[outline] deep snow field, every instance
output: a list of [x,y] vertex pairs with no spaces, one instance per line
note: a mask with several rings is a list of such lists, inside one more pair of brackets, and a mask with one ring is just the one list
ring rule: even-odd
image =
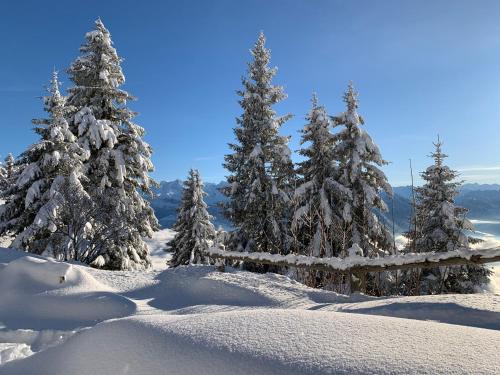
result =
[[149,244],[153,259],[153,269],[146,272],[112,272],[93,269],[82,265],[61,263],[8,249],[0,249],[0,374],[78,375],[83,374],[201,374],[205,375],[268,374],[500,374],[500,295],[497,291],[479,294],[386,298],[376,298],[360,295],[346,296],[306,287],[283,276],[271,274],[262,275],[233,270],[221,273],[208,266],[195,266],[167,269],[165,264],[168,254],[163,251],[164,244],[172,235],[171,230],[162,230]]

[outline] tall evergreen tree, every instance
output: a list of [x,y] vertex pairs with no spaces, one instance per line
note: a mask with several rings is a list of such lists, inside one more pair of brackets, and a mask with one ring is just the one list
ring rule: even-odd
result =
[[10,152],[4,160],[4,163],[0,164],[0,198],[2,193],[3,192],[9,187],[10,183],[10,181],[14,172],[14,158],[13,156]]
[[279,129],[291,116],[277,116],[273,106],[285,98],[282,88],[271,83],[277,69],[269,67],[271,53],[265,46],[265,35],[261,33],[251,52],[254,60],[248,66],[248,77],[243,79],[243,90],[238,92],[243,113],[237,120],[237,125],[234,131],[237,142],[229,145],[233,152],[225,157],[225,167],[230,173],[228,180],[230,187],[223,192],[231,199],[225,207],[225,214],[235,224],[240,238],[244,238],[240,248],[250,251],[262,251],[274,253],[286,253],[291,241],[288,230],[291,213],[290,197],[294,183],[294,173],[288,146],[289,137],[279,136]]
[[[447,156],[442,151],[442,144],[439,139],[434,145],[436,150],[430,155],[434,160],[434,164],[428,167],[421,175],[424,182],[424,186],[416,188],[417,198],[415,210],[415,215],[412,219],[412,228],[416,228],[405,234],[409,240],[406,251],[415,252],[443,252],[455,250],[461,248],[469,248],[471,243],[479,242],[474,238],[467,235],[474,230],[473,224],[464,217],[469,210],[455,205],[454,199],[458,195],[461,182],[457,181],[458,173],[444,164],[444,160]],[[475,287],[489,282],[488,276],[492,273],[483,266],[462,266],[458,267],[442,267],[423,271],[423,290],[428,293],[457,292],[473,292]]]
[[22,157],[18,158],[17,160],[9,153],[5,160],[5,177],[3,180],[4,188],[0,192],[0,199],[4,202],[0,207],[0,236],[10,236],[19,233],[22,223],[19,222],[19,218],[24,208],[24,201],[26,189],[19,189],[19,188],[16,182],[26,166],[26,158]]
[[205,261],[204,251],[209,247],[211,241],[215,239],[216,233],[213,225],[211,222],[212,217],[208,213],[206,203],[203,201],[206,194],[203,190],[203,184],[198,171],[190,169],[188,178],[184,183],[183,193],[176,223],[173,228],[177,233],[173,239],[168,244],[174,252],[170,264],[175,267],[181,265],[200,263]]
[[9,153],[5,159],[5,167],[6,177],[9,178],[13,175],[14,171],[14,166],[15,160],[12,154],[13,153]]
[[67,177],[73,173],[77,176],[81,169],[82,161],[88,156],[78,145],[74,136],[69,129],[65,116],[68,111],[65,102],[65,98],[60,94],[57,73],[54,71],[49,90],[49,95],[43,98],[45,110],[50,116],[46,119],[33,120],[35,132],[40,135],[41,139],[22,154],[21,158],[26,166],[19,173],[9,192],[11,198],[6,205],[11,206],[10,214],[3,218],[3,222],[9,222],[14,225],[6,226],[15,237],[12,247],[40,254],[49,248],[50,236],[56,229],[53,224],[53,218],[57,215],[61,197],[59,192]]
[[301,176],[294,197],[296,207],[292,223],[292,228],[298,241],[299,253],[320,257],[327,257],[340,256],[344,246],[344,231],[342,219],[342,208],[338,205],[350,198],[350,191],[339,183],[339,166],[334,162],[335,138],[331,132],[331,123],[324,107],[317,104],[316,96],[313,96],[312,109],[306,118],[308,122],[302,130],[301,145],[308,144],[298,152],[306,158],[298,164],[297,173]]
[[350,191],[352,195],[344,204],[343,217],[345,225],[349,227],[346,244],[348,248],[356,244],[362,249],[364,256],[372,257],[385,254],[389,250],[393,250],[393,238],[383,223],[379,221],[377,210],[388,210],[380,195],[381,190],[392,196],[392,189],[384,173],[379,167],[388,164],[382,157],[379,149],[365,130],[360,127],[365,124],[363,118],[357,113],[358,105],[357,93],[350,83],[344,97],[344,101],[347,107],[346,111],[337,116],[333,117],[334,124],[342,129],[336,135],[336,143],[335,157],[339,162],[340,172],[339,183]]
[[0,194],[1,196],[1,192],[4,191],[7,186],[7,171],[3,164],[0,164]]
[[95,202],[102,201],[103,196],[107,200],[108,212],[100,217],[101,224],[119,228],[114,238],[108,238],[106,254],[103,255],[104,267],[112,269],[121,269],[146,267],[150,265],[147,247],[142,238],[151,235],[159,226],[152,209],[142,194],[151,194],[150,185],[154,182],[148,174],[154,169],[150,158],[152,150],[150,146],[143,141],[144,129],[132,121],[136,114],[126,107],[127,102],[135,98],[119,87],[126,81],[120,65],[122,60],[118,55],[113,45],[110,34],[99,18],[95,23],[95,30],[86,34],[86,42],[80,47],[81,55],[71,65],[68,71],[69,76],[74,85],[69,91],[68,104],[77,109],[70,119],[70,128],[78,137],[78,142],[91,154],[83,169],[88,180],[84,187]]

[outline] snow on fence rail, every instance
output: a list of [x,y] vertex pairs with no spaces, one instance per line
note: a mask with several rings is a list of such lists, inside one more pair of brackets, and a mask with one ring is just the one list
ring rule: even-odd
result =
[[208,248],[207,253],[211,258],[274,265],[303,268],[347,274],[360,274],[370,272],[376,272],[400,270],[415,268],[432,268],[442,266],[448,266],[490,263],[500,261],[500,247],[488,249],[475,250],[469,249],[459,249],[452,251],[440,253],[431,252],[425,253],[414,253],[388,256],[379,258],[368,258],[360,256],[350,256],[346,258],[322,258],[300,255],[282,255],[259,252],[252,253],[228,251],[217,248]]

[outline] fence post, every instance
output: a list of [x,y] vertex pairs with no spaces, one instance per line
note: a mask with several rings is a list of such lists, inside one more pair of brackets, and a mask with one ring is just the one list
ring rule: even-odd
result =
[[359,292],[362,293],[366,293],[366,272],[362,270],[358,269],[353,269],[350,273],[350,285],[351,293]]

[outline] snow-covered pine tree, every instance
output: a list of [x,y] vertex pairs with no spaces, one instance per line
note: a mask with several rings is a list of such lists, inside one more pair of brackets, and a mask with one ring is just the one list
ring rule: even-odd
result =
[[243,113],[237,120],[237,125],[234,131],[237,142],[229,145],[234,153],[226,155],[224,166],[230,173],[228,179],[229,187],[223,191],[231,199],[225,206],[225,215],[235,223],[237,230],[236,237],[243,240],[238,245],[239,249],[249,251],[261,251],[273,253],[286,253],[292,241],[289,232],[289,223],[292,212],[290,198],[294,185],[294,172],[288,145],[289,137],[279,136],[279,129],[291,116],[277,116],[273,106],[285,98],[282,87],[271,84],[277,68],[269,68],[271,53],[265,46],[265,35],[261,33],[251,52],[253,59],[248,68],[248,77],[243,79],[243,90],[238,92]]
[[5,187],[0,192],[0,200],[4,202],[0,206],[0,237],[5,236],[10,236],[19,232],[18,219],[24,209],[24,201],[25,193],[24,189],[18,189],[16,182],[25,167],[25,158],[18,158],[17,160],[9,153],[5,160],[5,177],[3,181]]
[[339,171],[338,166],[334,161],[335,138],[330,131],[331,123],[324,107],[317,104],[317,99],[314,94],[312,102],[312,109],[306,118],[308,122],[301,131],[302,135],[301,144],[308,146],[298,151],[306,159],[298,164],[297,172],[300,177],[297,188],[294,193],[295,211],[292,223],[292,230],[298,242],[298,253],[319,257],[328,257],[341,256],[341,251],[345,248],[344,239],[344,231],[342,219],[342,206],[339,210],[339,204],[350,198],[350,191],[339,183]]
[[80,47],[81,55],[71,65],[68,71],[69,77],[75,86],[69,89],[68,104],[76,108],[76,112],[70,117],[70,128],[78,138],[79,142],[91,155],[83,168],[88,179],[85,188],[94,202],[102,201],[103,197],[108,201],[109,211],[100,215],[101,224],[116,228],[121,228],[118,235],[107,239],[106,252],[103,256],[105,268],[114,269],[143,268],[150,265],[147,246],[142,238],[150,235],[160,227],[149,204],[141,194],[151,194],[150,185],[154,182],[148,174],[154,169],[150,159],[152,148],[142,139],[145,130],[133,122],[135,113],[126,107],[127,102],[134,99],[130,94],[119,87],[126,81],[120,65],[122,60],[117,54],[112,42],[110,34],[99,18],[95,23],[95,30],[86,33],[86,42]]
[[379,167],[388,164],[382,157],[379,149],[365,130],[360,127],[365,124],[363,118],[357,113],[358,105],[358,95],[351,82],[343,98],[347,107],[346,111],[332,118],[334,125],[342,129],[335,134],[336,145],[334,154],[335,159],[339,161],[340,175],[338,182],[350,191],[352,195],[343,205],[343,219],[348,230],[346,245],[346,250],[356,244],[363,250],[363,256],[373,257],[393,251],[393,241],[392,236],[383,223],[381,223],[377,214],[377,210],[387,211],[386,205],[380,196],[380,192],[383,191],[392,196],[392,189],[384,173]]
[[0,196],[3,191],[5,191],[9,186],[9,181],[14,173],[14,163],[15,161],[13,156],[10,152],[8,154],[4,160],[4,163],[0,164]]
[[13,175],[14,171],[14,166],[15,160],[12,154],[13,153],[8,153],[7,157],[5,158],[4,169],[5,167],[6,177],[9,178]]
[[190,169],[188,178],[184,183],[183,193],[177,219],[173,229],[177,232],[175,236],[168,244],[171,247],[173,254],[170,264],[174,267],[181,265],[203,263],[206,258],[203,254],[210,244],[215,238],[216,234],[215,229],[211,221],[212,218],[207,211],[207,206],[203,199],[206,194],[203,190],[203,184],[198,171]]
[[72,172],[77,177],[81,169],[82,161],[88,155],[76,144],[76,138],[69,129],[65,117],[68,111],[65,102],[65,98],[60,94],[57,73],[54,71],[49,90],[50,95],[43,98],[45,109],[50,118],[33,120],[35,132],[41,136],[41,140],[27,149],[21,156],[25,166],[19,174],[11,190],[11,196],[17,198],[11,202],[15,204],[23,203],[19,210],[12,210],[8,220],[16,224],[9,228],[15,237],[11,247],[40,254],[51,247],[50,240],[52,233],[56,231],[53,220],[57,215],[61,200],[60,190],[66,179]]
[[[428,167],[421,175],[424,182],[423,186],[416,188],[417,198],[415,215],[412,219],[412,227],[417,229],[409,231],[406,235],[409,240],[406,251],[411,252],[443,252],[455,250],[459,248],[469,248],[471,243],[477,243],[478,239],[468,236],[467,232],[471,233],[474,229],[473,225],[465,216],[468,211],[466,208],[456,206],[454,200],[458,194],[461,182],[457,181],[458,173],[444,164],[444,160],[447,156],[442,151],[442,142],[438,139],[434,152],[430,155],[434,160],[434,164]],[[423,291],[430,294],[441,293],[472,293],[479,285],[488,283],[491,271],[483,266],[472,266],[442,267],[422,271],[422,283]]]
[[0,165],[0,195],[2,191],[4,191],[7,186],[7,171],[3,164],[1,162]]

